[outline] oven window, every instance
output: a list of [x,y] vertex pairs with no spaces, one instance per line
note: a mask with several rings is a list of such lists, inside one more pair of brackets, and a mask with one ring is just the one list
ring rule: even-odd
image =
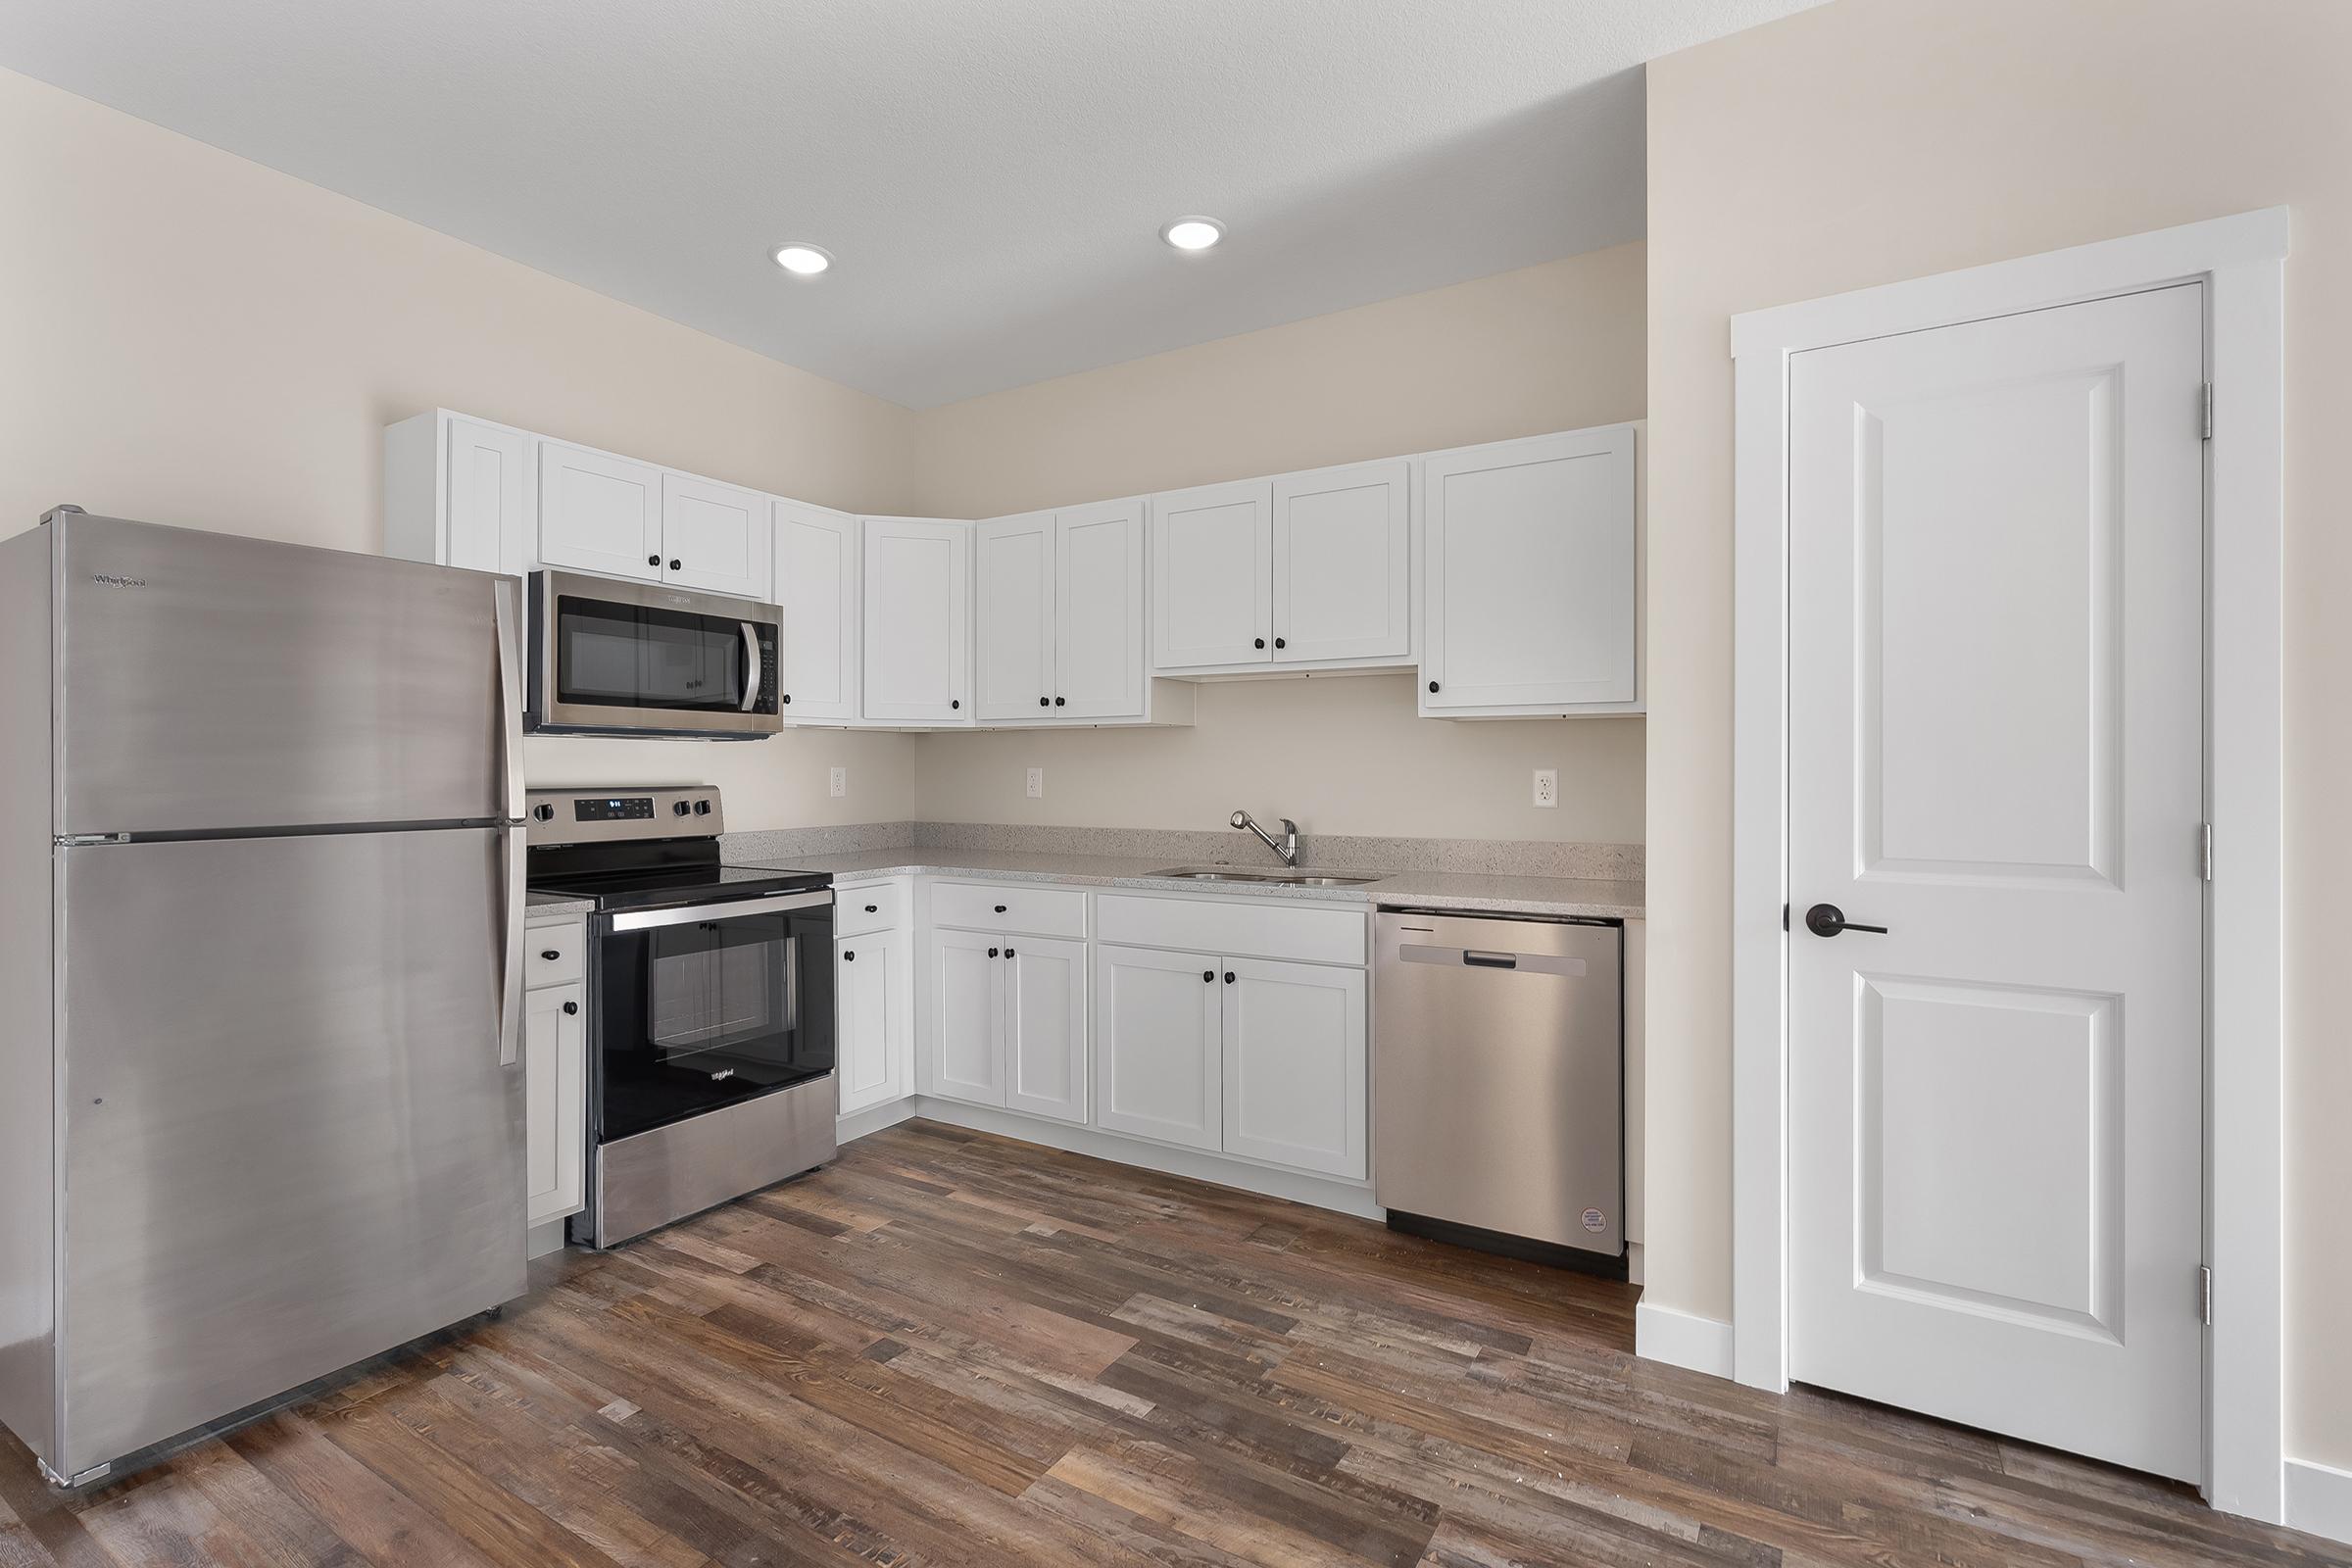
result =
[[747,685],[758,673],[749,666],[741,620],[564,595],[558,597],[556,664],[558,701],[568,704],[671,710],[741,710]]
[[602,1066],[601,1137],[623,1137],[768,1091],[821,1076],[834,1067],[831,907],[825,906],[701,920],[606,935],[600,944],[600,1004],[595,1022]]

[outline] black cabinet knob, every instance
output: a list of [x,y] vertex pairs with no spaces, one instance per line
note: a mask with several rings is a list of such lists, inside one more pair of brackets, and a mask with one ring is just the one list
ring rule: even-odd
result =
[[1208,971],[1203,971],[1203,979],[1204,983],[1213,983],[1215,979],[1215,973],[1212,969]]
[[682,569],[682,562],[677,559],[671,559],[668,564],[668,569],[673,571]]
[[951,703],[952,710],[960,710],[960,699],[954,699]]
[[1000,956],[1000,951],[997,947],[992,947],[987,950],[987,956],[993,958]]
[[1275,640],[1275,647],[1279,650],[1287,647],[1287,640],[1278,636]]
[[1225,971],[1223,978],[1225,983],[1230,985],[1236,982],[1236,974],[1232,971]]
[[1003,905],[997,905],[993,906],[994,912],[1002,914],[1007,911],[1007,906]]
[[1253,644],[1254,648],[1262,650],[1267,646],[1264,637],[1254,638]]
[[1887,934],[1887,927],[1849,922],[1837,905],[1817,904],[1808,909],[1805,916],[1805,925],[1815,935],[1827,938],[1837,936],[1846,930],[1878,934]]
[[1440,689],[1439,681],[1432,680],[1427,683],[1427,690],[1431,693],[1437,693]]
[[863,906],[864,912],[878,912],[878,905],[872,904],[868,904]]
[[780,701],[783,705],[788,706],[792,703],[792,696],[788,692],[781,695]]
[[576,1015],[579,1011],[579,1004],[575,1001],[568,1001],[563,1004],[563,1011],[567,1015]]
[[1065,706],[1065,698],[1057,697],[1053,700],[1055,707]]
[[1051,706],[1049,698],[1041,696],[1039,700],[1041,708]]
[[1009,947],[1004,950],[1004,958],[1009,959],[1016,957],[1015,950]]
[[541,956],[544,960],[551,962],[559,960],[562,956],[560,950],[551,949],[542,951]]
[[854,961],[856,956],[854,950],[845,950],[843,954],[843,957],[845,961]]
[[648,556],[648,562],[649,565],[660,566],[662,563],[662,558],[658,555]]

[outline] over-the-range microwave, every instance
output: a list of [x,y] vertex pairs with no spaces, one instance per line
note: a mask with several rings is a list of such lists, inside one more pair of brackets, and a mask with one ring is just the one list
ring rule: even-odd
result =
[[621,734],[750,739],[779,732],[778,645],[781,612],[777,607],[724,596],[553,570],[532,571],[528,722],[532,730],[554,733]]

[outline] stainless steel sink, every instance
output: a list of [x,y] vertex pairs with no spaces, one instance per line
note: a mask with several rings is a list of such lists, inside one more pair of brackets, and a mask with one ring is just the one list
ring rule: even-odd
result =
[[1341,887],[1361,885],[1381,880],[1378,875],[1345,875],[1275,869],[1216,866],[1210,867],[1181,866],[1157,870],[1147,874],[1157,878],[1235,882],[1308,887]]

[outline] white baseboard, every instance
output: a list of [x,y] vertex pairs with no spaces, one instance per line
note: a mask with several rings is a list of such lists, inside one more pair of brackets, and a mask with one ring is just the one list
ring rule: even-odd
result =
[[2304,1460],[2284,1460],[2284,1520],[2288,1527],[2341,1543],[2352,1544],[2352,1472]]
[[858,1139],[911,1118],[918,1114],[917,1102],[909,1098],[871,1107],[837,1118],[837,1145],[845,1145]]
[[1042,1117],[927,1097],[913,1097],[906,1114],[1172,1175],[1176,1175],[1374,1220],[1384,1220],[1387,1211],[1374,1202],[1369,1184],[1355,1184],[1156,1144]]
[[535,1259],[563,1250],[567,1244],[567,1218],[559,1218],[528,1228],[526,1235],[526,1259]]
[[1640,1356],[1729,1380],[1734,1376],[1734,1336],[1732,1324],[1653,1304],[1645,1299],[1636,1305],[1636,1350]]

